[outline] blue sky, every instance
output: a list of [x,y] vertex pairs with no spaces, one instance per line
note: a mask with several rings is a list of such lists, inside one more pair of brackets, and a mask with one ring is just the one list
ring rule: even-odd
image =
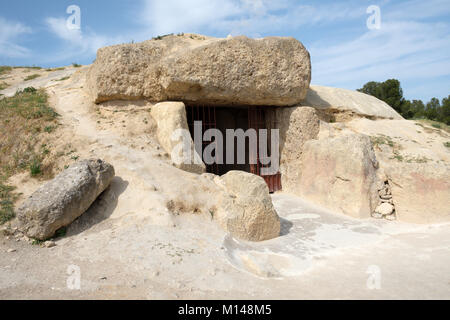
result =
[[[102,46],[119,43],[145,40],[157,35],[182,32],[190,32],[222,37],[229,35],[246,35],[250,37],[259,37],[275,35],[294,37],[304,43],[311,54],[313,66],[313,84],[355,89],[372,80],[381,81],[394,77],[401,81],[405,96],[409,99],[421,99],[427,101],[432,97],[442,98],[450,95],[450,0],[405,0],[401,1],[385,0],[310,1],[304,0],[194,0],[188,1],[166,0],[138,0],[130,1],[108,0],[39,0],[0,1],[0,65],[36,65],[46,67],[67,65],[73,62],[88,64],[95,59],[96,50]],[[81,10],[81,30],[69,30],[66,26],[67,15],[66,10],[69,5],[78,5]],[[366,11],[370,5],[380,6],[381,14],[380,29],[369,30],[366,22],[370,15]]]

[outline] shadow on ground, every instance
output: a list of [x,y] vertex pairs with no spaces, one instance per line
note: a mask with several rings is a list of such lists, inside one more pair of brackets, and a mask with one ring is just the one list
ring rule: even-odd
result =
[[127,188],[129,184],[128,182],[119,177],[115,177],[112,181],[110,185],[95,201],[87,211],[70,225],[67,230],[67,236],[73,236],[81,233],[93,227],[111,216],[117,206],[119,197]]

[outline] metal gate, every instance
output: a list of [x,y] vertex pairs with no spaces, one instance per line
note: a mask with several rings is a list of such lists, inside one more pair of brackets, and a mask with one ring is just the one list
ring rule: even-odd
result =
[[250,166],[250,172],[260,176],[265,180],[269,188],[270,193],[282,190],[281,181],[281,174],[280,172],[270,175],[262,175],[261,170],[263,168],[268,168],[272,165],[270,162],[271,158],[269,154],[263,155],[259,149],[259,142],[261,137],[259,129],[267,129],[268,133],[267,138],[268,153],[273,152],[270,150],[271,144],[270,142],[271,138],[271,129],[276,129],[278,125],[276,118],[275,109],[270,109],[266,107],[249,107],[248,112],[249,128],[255,129],[257,133],[257,145],[249,145],[250,151],[250,155],[256,155],[257,159],[252,159]]
[[[250,173],[251,173],[261,176],[266,182],[271,193],[282,190],[281,181],[281,173],[277,173],[272,175],[262,175],[261,168],[270,167],[270,162],[268,160],[270,156],[261,154],[258,146],[261,138],[259,129],[267,129],[268,131],[267,139],[269,140],[267,145],[270,147],[270,129],[274,129],[278,127],[275,115],[275,109],[267,107],[248,107],[248,128],[255,129],[257,133],[257,141],[256,145],[249,144],[249,155],[256,155],[256,159],[249,159],[250,163]],[[203,133],[207,131],[208,129],[217,128],[216,113],[216,107],[212,106],[205,106],[196,105],[187,107],[187,112],[189,128],[192,134],[195,121],[202,121],[202,125]],[[207,173],[219,174],[219,165],[216,163],[206,166]],[[203,149],[212,142],[203,141],[202,146],[202,152],[201,156],[203,157]]]
[[[188,123],[189,129],[193,138],[194,126],[194,121],[202,121],[202,133],[204,134],[207,130],[211,129],[215,129],[217,127],[216,116],[216,107],[212,106],[192,105],[194,106],[188,106],[186,107]],[[218,175],[219,171],[217,160],[215,163],[210,165],[206,165],[206,172],[211,173]],[[202,141],[202,148],[200,156],[203,162],[203,152],[206,146],[207,146],[212,142]]]

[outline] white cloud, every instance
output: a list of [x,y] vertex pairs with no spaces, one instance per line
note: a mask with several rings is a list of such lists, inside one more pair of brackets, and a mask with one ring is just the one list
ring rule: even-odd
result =
[[273,33],[285,30],[292,31],[301,26],[335,22],[341,20],[353,19],[365,15],[365,8],[343,4],[319,5],[305,5],[293,0],[274,1],[268,0],[196,0],[190,1],[166,0],[162,1],[144,0],[144,7],[140,16],[140,22],[145,25],[151,34],[163,34],[181,32],[217,32],[223,34],[243,34],[254,36],[263,33]]
[[[403,83],[421,83],[421,94],[425,93],[428,86],[429,92],[435,92],[433,78],[450,76],[450,25],[445,21],[439,21],[438,17],[449,8],[441,7],[441,11],[422,8],[417,1],[413,0],[391,7],[382,8],[382,24],[380,30],[368,30],[358,38],[336,44],[327,39],[319,41],[309,48],[313,62],[313,82],[325,85],[338,86],[355,89],[372,80],[383,81],[389,78],[397,78]],[[407,97],[416,97],[417,92],[412,88],[404,90]],[[432,6],[441,2],[440,0],[427,2],[427,6]],[[423,9],[423,15],[419,17],[418,12]],[[432,96],[422,96],[421,98],[428,99]]]
[[32,32],[31,28],[26,26],[21,23],[9,21],[4,19],[0,16],[0,55],[6,57],[15,58],[28,56],[30,54],[30,50],[16,43],[18,39],[17,38],[22,35],[27,34]]
[[69,29],[66,24],[66,18],[61,18],[50,17],[44,20],[50,31],[65,43],[64,49],[56,53],[48,58],[49,62],[60,61],[71,58],[76,59],[74,58],[81,59],[94,55],[98,49],[104,46],[116,43],[122,42],[121,37],[108,37],[96,34],[92,32],[83,32],[83,26],[79,29]]

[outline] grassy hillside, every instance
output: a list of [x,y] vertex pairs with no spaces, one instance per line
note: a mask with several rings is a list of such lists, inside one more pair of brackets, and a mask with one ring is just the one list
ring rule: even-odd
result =
[[12,97],[4,98],[0,98],[0,121],[2,128],[0,132],[0,225],[14,217],[13,205],[16,198],[13,187],[6,184],[7,179],[18,172],[28,171],[31,177],[37,177],[48,178],[52,176],[52,164],[43,165],[43,161],[50,152],[42,142],[42,135],[51,134],[56,127],[58,115],[53,109],[48,106],[48,96],[44,90],[37,90],[31,87],[23,90]]

